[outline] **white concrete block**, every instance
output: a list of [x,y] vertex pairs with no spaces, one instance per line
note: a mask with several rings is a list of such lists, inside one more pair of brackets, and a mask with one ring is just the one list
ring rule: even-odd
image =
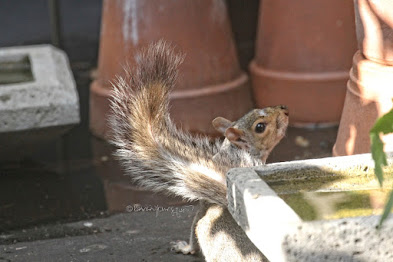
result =
[[0,147],[7,150],[27,142],[39,142],[43,140],[48,140],[65,132],[73,125],[77,124],[80,120],[79,111],[79,100],[75,84],[66,54],[62,51],[49,45],[42,45],[38,46],[27,46],[4,48],[0,48]]
[[[324,176],[341,176],[346,168],[356,168],[373,167],[373,162],[369,153],[362,155],[284,162],[253,168],[241,168],[229,170],[227,178],[228,190],[228,208],[233,217],[246,233],[250,239],[271,262],[280,261],[393,261],[393,241],[390,236],[393,229],[393,217],[388,218],[381,230],[376,229],[380,216],[349,217],[331,220],[318,219],[313,221],[303,221],[297,215],[261,178],[268,176],[289,183],[297,179],[307,179],[308,171],[312,169],[318,169],[328,171]],[[372,186],[379,187],[372,175],[369,184],[341,184],[342,188],[347,187],[351,190],[368,188]],[[328,182],[314,191],[316,192],[334,190],[339,189]],[[393,162],[393,154],[389,153],[389,163]],[[322,179],[322,175],[313,179]]]

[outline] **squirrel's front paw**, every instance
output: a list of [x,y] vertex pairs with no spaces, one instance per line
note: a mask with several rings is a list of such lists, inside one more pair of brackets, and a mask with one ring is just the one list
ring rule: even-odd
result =
[[178,253],[180,253],[180,252],[186,255],[187,254],[195,254],[197,250],[196,249],[196,248],[192,246],[185,241],[183,241],[177,240],[179,241],[172,242],[170,243],[172,247],[171,250],[173,250]]

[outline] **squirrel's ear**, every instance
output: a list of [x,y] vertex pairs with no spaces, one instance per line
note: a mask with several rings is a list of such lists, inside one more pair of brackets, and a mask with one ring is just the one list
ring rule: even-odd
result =
[[240,148],[245,149],[247,149],[247,143],[244,139],[243,131],[240,130],[236,128],[231,127],[227,129],[225,133],[225,137],[232,143]]
[[225,135],[226,130],[232,125],[232,122],[222,117],[216,117],[212,122],[213,127],[220,133],[223,135]]

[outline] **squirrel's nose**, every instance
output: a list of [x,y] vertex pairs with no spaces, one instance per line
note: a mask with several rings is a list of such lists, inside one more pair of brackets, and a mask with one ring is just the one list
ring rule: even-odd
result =
[[285,105],[281,105],[278,107],[281,107],[279,108],[283,110],[285,115],[288,116],[289,116],[289,111],[287,106]]

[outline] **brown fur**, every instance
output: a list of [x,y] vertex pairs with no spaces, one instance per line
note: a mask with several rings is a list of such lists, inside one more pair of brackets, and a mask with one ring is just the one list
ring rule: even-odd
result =
[[[212,143],[205,137],[194,137],[178,129],[170,119],[168,107],[169,99],[169,94],[176,82],[177,68],[183,57],[178,55],[165,43],[161,41],[151,45],[136,58],[136,67],[132,70],[127,70],[124,78],[119,77],[115,83],[111,103],[112,112],[111,121],[111,127],[113,131],[112,141],[118,148],[116,155],[124,166],[125,172],[135,182],[146,189],[167,194],[176,195],[188,200],[200,200],[210,206],[206,213],[208,214],[210,208],[223,209],[227,215],[227,206],[225,174],[230,168],[260,165],[264,163],[269,153],[284,135],[288,124],[288,110],[282,106],[253,110],[235,122],[222,118],[218,118],[213,121],[213,126],[226,137],[223,142],[218,139]],[[219,244],[202,240],[203,245],[202,250],[207,258],[213,244]],[[179,251],[192,253],[196,250],[194,245],[178,248]],[[265,127],[263,132],[257,132],[256,127],[261,122]],[[232,220],[222,226],[235,225]],[[209,221],[209,218],[203,217],[200,221]],[[200,239],[204,239],[201,234],[206,233],[198,233]],[[194,244],[193,237],[193,233],[190,241]],[[237,228],[237,234],[242,229]],[[194,222],[198,223],[199,217]]]

